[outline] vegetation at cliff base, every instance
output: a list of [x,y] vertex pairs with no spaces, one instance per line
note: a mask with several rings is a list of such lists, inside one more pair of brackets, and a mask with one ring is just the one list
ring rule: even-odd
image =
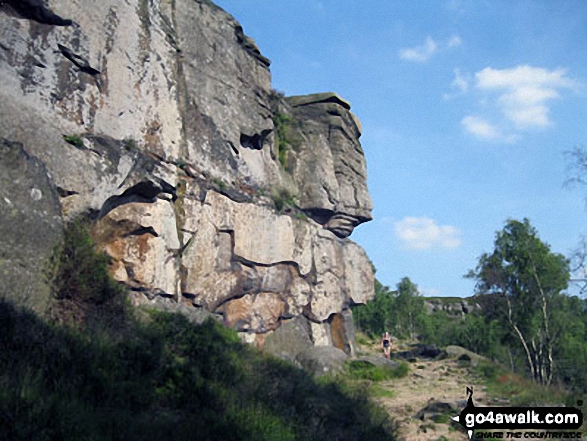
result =
[[370,401],[367,390],[340,377],[316,379],[292,364],[273,358],[241,343],[235,332],[210,319],[200,325],[192,323],[184,315],[125,307],[124,292],[107,274],[108,258],[95,251],[87,225],[81,221],[70,224],[48,267],[48,276],[53,286],[55,301],[49,321],[0,299],[0,440],[221,440],[225,441],[300,440],[394,440],[393,427],[388,415]]
[[240,343],[235,333],[210,320],[201,325],[192,324],[182,315],[149,311],[146,321],[133,320],[123,333],[82,331],[44,322],[30,312],[17,309],[7,302],[0,302],[0,438],[14,440],[255,440],[394,440],[388,415],[370,402],[366,391],[335,379],[316,381],[299,368],[260,353]]

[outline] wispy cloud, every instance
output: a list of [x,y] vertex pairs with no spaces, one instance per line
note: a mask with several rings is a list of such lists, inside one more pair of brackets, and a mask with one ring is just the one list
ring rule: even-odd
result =
[[394,223],[394,227],[396,236],[408,249],[415,250],[423,250],[435,248],[456,248],[461,245],[460,234],[459,230],[455,227],[450,225],[438,225],[434,220],[427,217],[406,217],[400,221]]
[[446,45],[447,48],[453,48],[461,46],[462,42],[461,38],[455,35],[453,36],[447,40]]
[[[466,116],[460,121],[463,127],[470,133],[482,139],[496,141],[517,142],[522,132],[530,129],[545,128],[553,124],[549,115],[550,109],[549,104],[553,100],[561,97],[561,91],[565,89],[572,89],[577,86],[576,82],[569,78],[566,70],[561,68],[552,70],[526,65],[520,65],[515,67],[503,69],[495,69],[491,67],[487,67],[475,74],[475,90],[483,95],[483,99],[489,104],[489,109],[494,108],[502,117],[499,121],[491,123],[481,116],[472,115]],[[469,89],[469,85],[461,81],[462,76],[459,71],[455,71],[455,78],[450,87],[460,89],[464,94]],[[453,96],[445,94],[445,98]]]
[[426,42],[422,45],[412,48],[404,48],[399,51],[399,57],[405,60],[417,62],[425,62],[437,51],[438,47],[437,43],[430,37],[427,37]]
[[457,67],[453,72],[455,76],[450,86],[453,93],[446,93],[442,96],[446,99],[451,99],[461,95],[465,94],[469,91],[470,83],[471,82],[470,77],[462,73]]
[[448,49],[457,47],[461,45],[463,41],[456,35],[443,42],[437,42],[432,37],[428,36],[423,44],[412,48],[404,48],[399,51],[399,58],[404,60],[421,63],[425,62],[437,52],[444,49]]

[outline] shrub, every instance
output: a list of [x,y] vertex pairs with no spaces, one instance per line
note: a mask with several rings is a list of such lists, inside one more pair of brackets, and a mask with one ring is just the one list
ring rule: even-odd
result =
[[288,125],[292,123],[292,118],[285,114],[278,112],[276,112],[273,117],[275,132],[278,148],[278,158],[280,163],[284,169],[288,170],[288,153],[290,141],[288,139]]
[[83,139],[78,135],[70,134],[72,135],[62,135],[64,140],[68,143],[76,147],[77,148],[83,148],[84,146]]
[[272,198],[275,205],[276,210],[281,213],[282,212],[287,211],[295,207],[296,201],[295,203],[296,196],[290,193],[285,189],[278,190],[272,190]]
[[315,380],[302,370],[285,362],[261,354],[239,342],[236,333],[211,320],[197,326],[182,315],[150,311],[142,322],[131,320],[131,332],[122,335],[115,330],[96,334],[45,323],[29,312],[19,310],[0,300],[0,430],[5,439],[113,440],[225,440],[229,441],[350,439],[376,441],[394,441],[393,426],[386,412],[374,406],[364,389],[336,378]]
[[222,191],[226,190],[227,186],[227,185],[222,179],[218,178],[214,178],[213,177],[212,182],[220,191]]
[[125,292],[121,285],[112,279],[108,271],[109,259],[107,255],[97,251],[89,230],[89,224],[86,220],[78,219],[67,225],[61,243],[55,247],[45,270],[45,274],[51,287],[53,297],[57,301],[53,306],[52,315],[56,320],[78,322],[90,319],[100,311],[115,314],[123,314],[125,307]]
[[138,147],[136,142],[134,138],[132,137],[126,137],[123,141],[123,145],[126,150],[128,151],[132,150],[136,150]]

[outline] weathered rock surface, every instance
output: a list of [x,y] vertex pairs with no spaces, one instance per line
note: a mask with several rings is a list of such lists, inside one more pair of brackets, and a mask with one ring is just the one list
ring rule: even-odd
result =
[[340,349],[330,346],[316,346],[298,354],[296,360],[304,369],[316,376],[340,373],[344,370],[344,362],[348,359],[348,355]]
[[52,251],[53,245],[61,236],[62,232],[61,212],[57,192],[51,184],[46,168],[41,162],[27,154],[20,143],[12,142],[0,138],[0,269],[1,280],[0,289],[0,298],[7,298],[41,312],[46,308],[49,298],[49,287],[44,283],[43,268]]
[[466,349],[462,347],[454,345],[450,345],[445,348],[445,351],[448,357],[452,358],[456,358],[457,360],[471,362],[474,366],[481,361],[486,360],[486,358],[480,355]]
[[482,308],[478,299],[471,297],[473,298],[465,298],[458,301],[435,299],[429,299],[425,300],[425,307],[428,314],[431,314],[440,311],[444,311],[449,317],[460,318],[474,311],[478,311]]
[[373,366],[378,366],[392,368],[396,368],[400,365],[396,362],[388,359],[380,355],[376,356],[370,355],[372,356],[362,356],[357,358],[357,361],[363,362]]
[[367,302],[373,295],[373,272],[365,252],[347,238],[358,224],[371,219],[371,202],[366,185],[366,164],[360,143],[361,125],[350,111],[350,104],[333,93],[283,98],[271,90],[269,62],[235,19],[208,0],[100,1],[79,0],[7,1],[0,9],[0,121],[2,188],[1,266],[8,291],[33,294],[33,303],[42,310],[49,296],[41,281],[41,267],[61,233],[62,223],[88,213],[94,220],[93,235],[100,248],[112,257],[112,275],[130,289],[133,302],[182,311],[198,320],[210,314],[242,333],[243,339],[279,352],[285,338],[296,338],[291,350],[298,354],[307,346],[334,346],[346,354],[354,354],[354,336],[349,305]]

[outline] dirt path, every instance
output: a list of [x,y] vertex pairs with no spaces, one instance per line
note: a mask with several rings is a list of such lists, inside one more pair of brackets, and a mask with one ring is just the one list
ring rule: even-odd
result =
[[[468,440],[467,435],[450,422],[450,417],[457,415],[466,403],[466,386],[473,386],[475,391],[474,398],[476,403],[485,403],[487,398],[483,388],[475,382],[468,366],[453,359],[438,360],[422,359],[409,363],[409,374],[403,378],[379,383],[376,387],[380,395],[391,395],[377,398],[378,402],[387,410],[399,426],[399,440],[407,441],[446,440]],[[437,406],[437,412],[433,411],[417,414],[431,404]],[[455,410],[438,411],[438,409],[450,405]],[[372,346],[369,352],[373,353]]]

